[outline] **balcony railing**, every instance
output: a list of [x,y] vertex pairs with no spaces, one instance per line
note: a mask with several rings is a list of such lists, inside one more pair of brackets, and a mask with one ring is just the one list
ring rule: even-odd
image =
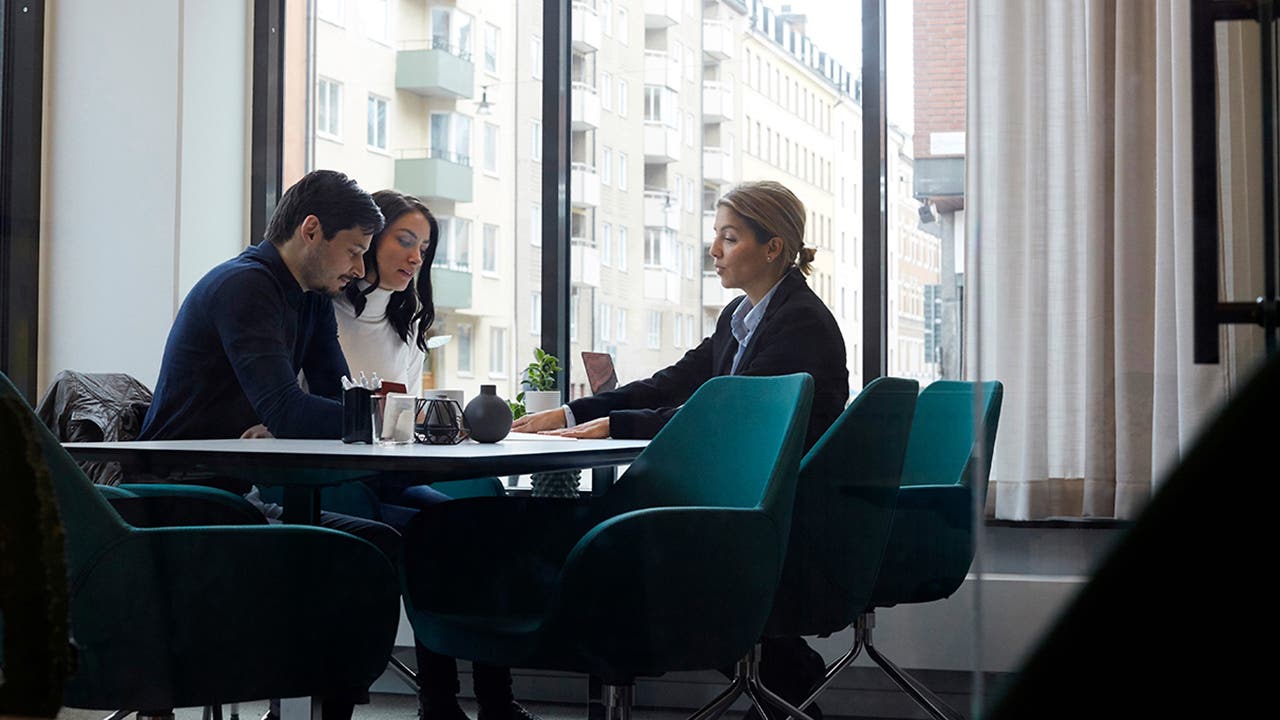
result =
[[674,128],[659,122],[644,122],[644,142],[645,162],[652,164],[663,164],[679,161],[681,156],[681,140],[679,131]]
[[441,148],[401,150],[400,157],[395,160],[395,189],[423,198],[463,202],[472,202],[473,170],[470,165],[470,158]]
[[576,0],[572,3],[571,14],[571,33],[573,49],[585,53],[596,52],[601,46],[601,24],[594,0]]
[[600,203],[600,181],[595,167],[582,163],[571,163],[570,185],[571,203],[579,207],[598,207]]
[[646,50],[644,52],[645,61],[644,79],[646,85],[656,85],[678,90],[680,86],[681,78],[679,62],[667,52],[659,50]]
[[732,166],[732,159],[728,152],[718,147],[704,146],[703,155],[703,176],[706,181],[722,184],[734,182],[734,177]]
[[678,231],[680,227],[680,215],[677,201],[674,195],[668,190],[660,188],[647,188],[644,193],[644,226],[649,227],[659,227]]
[[645,27],[650,29],[665,28],[677,24],[680,18],[681,8],[681,0],[644,0],[645,16]]
[[580,131],[598,128],[600,124],[601,110],[600,99],[595,88],[585,82],[573,82],[571,94],[572,99],[571,118],[571,123],[573,131]]
[[703,51],[705,55],[712,59],[720,61],[731,59],[734,54],[734,39],[730,23],[720,20],[705,20],[703,24]]
[[726,83],[719,81],[703,81],[703,123],[713,123],[733,120],[733,97],[731,87]]
[[396,55],[396,88],[426,96],[453,98],[468,98],[474,95],[474,67],[470,53],[450,44],[443,38],[434,38],[427,40],[404,43]]

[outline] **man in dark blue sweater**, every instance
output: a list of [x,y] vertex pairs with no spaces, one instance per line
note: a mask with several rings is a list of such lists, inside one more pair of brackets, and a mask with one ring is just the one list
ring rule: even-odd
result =
[[[169,335],[153,400],[139,435],[139,440],[257,437],[339,438],[342,426],[340,378],[349,371],[340,347],[331,297],[364,273],[363,256],[384,220],[372,198],[343,173],[322,170],[309,173],[283,195],[266,229],[265,242],[214,268],[195,285],[182,304]],[[327,512],[320,515],[322,525],[354,534],[376,544],[394,563],[398,561],[400,537],[394,529],[380,523]],[[354,702],[367,701],[367,693],[356,697],[329,697],[322,700],[323,720],[350,720]],[[250,484],[231,478],[210,483],[248,493]],[[255,502],[270,518],[279,511]],[[299,373],[306,381],[308,392],[299,385]]]

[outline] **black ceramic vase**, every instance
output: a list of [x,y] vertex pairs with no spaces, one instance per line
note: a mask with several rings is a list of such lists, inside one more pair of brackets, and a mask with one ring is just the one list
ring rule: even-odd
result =
[[463,412],[472,440],[483,443],[491,443],[499,441],[506,437],[510,431],[513,419],[511,411],[506,401],[496,395],[496,385],[481,385],[480,394],[469,402]]

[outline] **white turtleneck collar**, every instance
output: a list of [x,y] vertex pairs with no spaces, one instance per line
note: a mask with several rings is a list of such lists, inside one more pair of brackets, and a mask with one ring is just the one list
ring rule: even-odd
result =
[[[377,287],[365,295],[366,305],[357,319],[364,322],[382,322],[385,318],[390,299],[393,291]],[[357,280],[357,286],[363,294],[372,286],[364,280]]]

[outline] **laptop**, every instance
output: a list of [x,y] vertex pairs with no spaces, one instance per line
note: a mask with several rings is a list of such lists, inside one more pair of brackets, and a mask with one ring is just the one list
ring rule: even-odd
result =
[[611,355],[607,353],[582,351],[581,355],[592,394],[597,394],[615,389],[618,383],[616,373]]

